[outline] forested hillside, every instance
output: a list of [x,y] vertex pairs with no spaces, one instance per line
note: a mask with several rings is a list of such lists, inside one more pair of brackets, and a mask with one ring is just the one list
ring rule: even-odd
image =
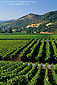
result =
[[13,21],[5,23],[0,24],[0,29],[5,30],[6,29],[7,30],[11,28],[13,31],[16,31],[30,33],[35,33],[46,32],[57,33],[57,11],[53,11],[49,12],[43,15],[39,15],[33,14],[31,13],[27,15]]

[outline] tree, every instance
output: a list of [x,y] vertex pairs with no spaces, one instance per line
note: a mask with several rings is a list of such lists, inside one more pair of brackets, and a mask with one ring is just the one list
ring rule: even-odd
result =
[[16,32],[18,32],[18,28],[16,28]]
[[3,33],[4,33],[4,30],[1,30],[0,32]]
[[10,27],[8,32],[11,33],[13,32],[11,28]]
[[40,33],[40,30],[37,30],[37,33]]
[[26,30],[27,33],[31,33],[31,30],[29,29]]
[[4,32],[6,33],[7,31],[5,28]]

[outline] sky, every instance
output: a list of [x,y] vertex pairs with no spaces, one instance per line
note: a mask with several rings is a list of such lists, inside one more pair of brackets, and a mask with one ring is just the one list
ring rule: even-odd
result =
[[6,20],[17,19],[30,13],[39,14],[37,15],[42,15],[48,12],[53,11],[57,11],[57,0],[0,0],[0,20]]

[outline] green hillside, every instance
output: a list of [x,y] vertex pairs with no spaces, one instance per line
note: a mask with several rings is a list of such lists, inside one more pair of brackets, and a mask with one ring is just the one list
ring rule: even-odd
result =
[[14,31],[24,32],[31,33],[36,32],[34,33],[45,32],[57,33],[57,11],[52,11],[50,12],[49,12],[43,15],[39,15],[33,14],[31,13],[27,15],[13,21],[9,23],[4,25],[0,25],[0,29],[6,28],[8,31],[9,28],[14,29],[16,29]]

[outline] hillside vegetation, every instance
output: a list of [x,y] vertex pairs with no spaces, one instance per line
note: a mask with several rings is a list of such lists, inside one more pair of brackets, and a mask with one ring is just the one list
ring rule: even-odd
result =
[[[51,32],[51,33],[57,33],[57,11],[52,11],[45,14],[44,15],[36,15],[36,14],[32,14],[32,13],[29,14],[20,18],[10,22],[8,22],[8,24],[2,25],[0,24],[0,29],[2,29],[5,28],[7,30],[10,29],[10,28],[13,29],[14,31],[19,31],[19,32],[26,32],[26,33],[40,33],[40,32]],[[15,30],[14,30],[15,29]]]

